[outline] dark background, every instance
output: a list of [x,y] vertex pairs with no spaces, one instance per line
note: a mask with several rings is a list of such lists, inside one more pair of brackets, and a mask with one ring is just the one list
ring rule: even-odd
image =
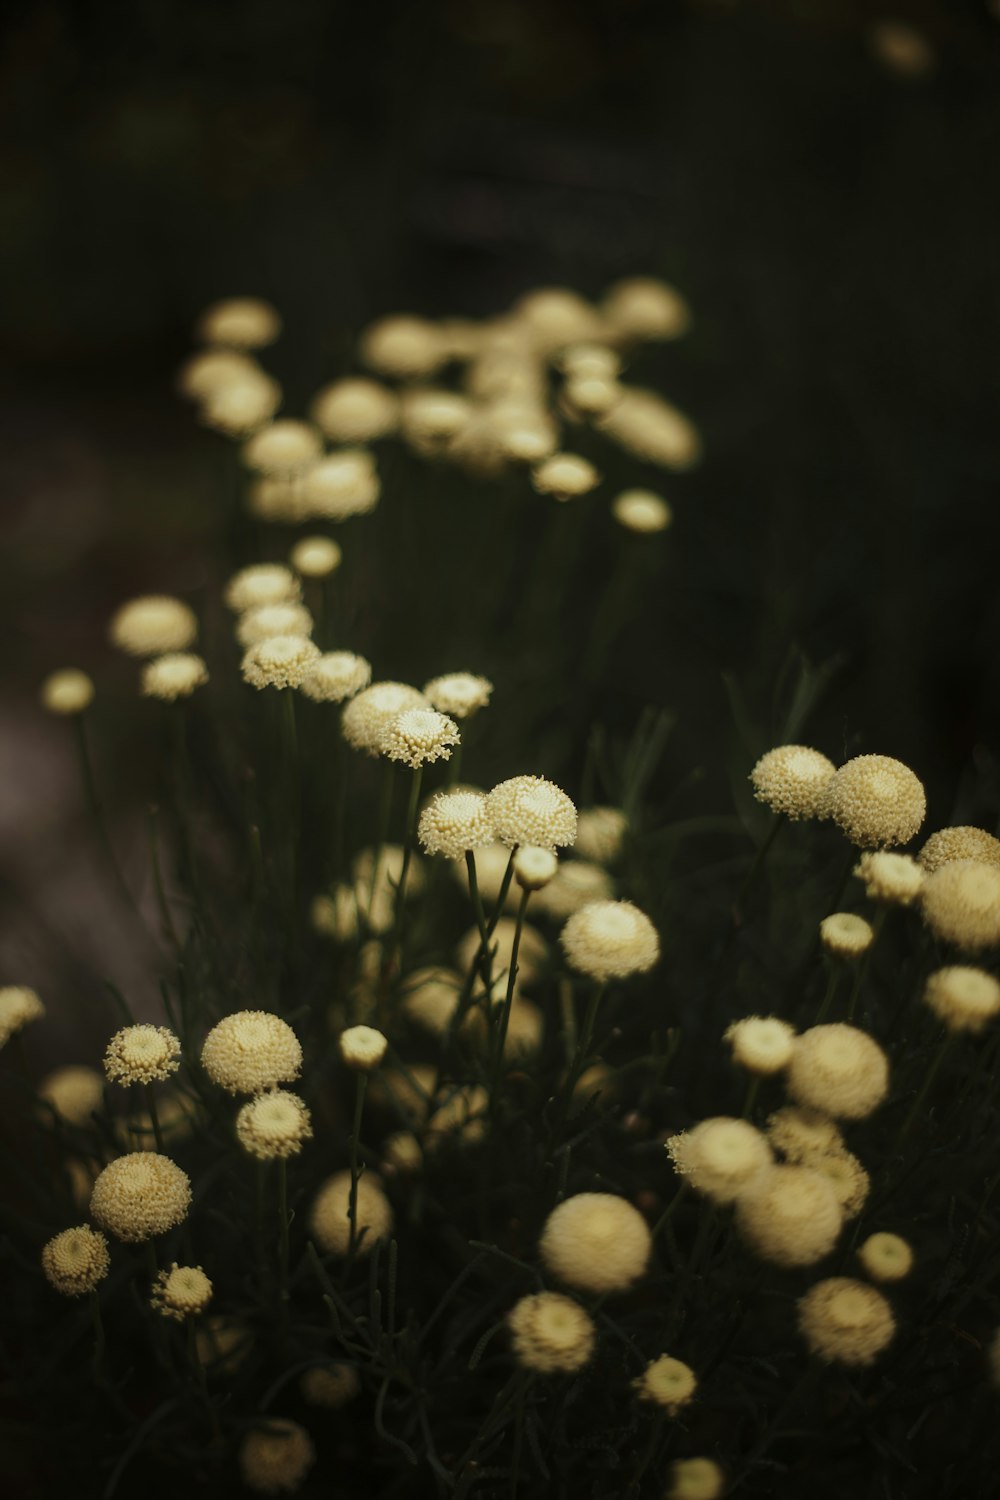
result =
[[[928,781],[931,828],[956,819],[996,826],[998,376],[1000,15],[986,3],[897,3],[890,13],[917,28],[931,52],[919,77],[889,67],[872,40],[882,9],[862,3],[540,3],[536,0],[385,5],[249,0],[239,5],[148,0],[137,5],[30,3],[7,15],[2,77],[4,122],[0,180],[3,388],[0,464],[9,687],[0,756],[5,962],[29,979],[51,913],[90,930],[91,916],[68,855],[67,823],[79,798],[61,730],[34,707],[40,676],[70,661],[91,669],[116,702],[106,620],[120,599],[144,591],[198,592],[223,576],[219,440],[199,429],[172,389],[196,313],[214,297],[251,292],[276,301],[287,331],[265,360],[281,377],[294,415],[320,381],[351,368],[356,330],[385,311],[490,316],[534,284],[566,283],[593,297],[620,274],[665,274],[690,298],[696,322],[688,338],[652,352],[641,372],[695,418],[706,442],[703,466],[663,484],[677,516],[661,584],[628,639],[603,716],[625,732],[649,700],[677,711],[673,772],[702,771],[701,809],[726,812],[733,720],[721,673],[738,681],[764,748],[782,713],[775,686],[792,650],[839,665],[806,736],[837,760],[866,749],[904,758]],[[105,718],[116,781],[136,774],[131,715]],[[382,677],[411,669],[401,657],[375,663]]]

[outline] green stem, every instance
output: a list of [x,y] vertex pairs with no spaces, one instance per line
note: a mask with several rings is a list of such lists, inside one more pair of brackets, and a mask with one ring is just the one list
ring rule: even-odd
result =
[[495,1046],[490,1085],[490,1111],[494,1113],[499,1092],[504,1052],[514,995],[518,965],[517,961],[524,919],[531,892],[529,888],[523,888],[519,903],[511,952],[506,991],[499,1020],[495,1033]]
[[165,1155],[164,1142],[152,1087],[150,1083],[144,1083],[143,1087],[147,1108],[149,1114],[158,1153]]
[[383,972],[391,971],[397,960],[402,943],[407,879],[411,862],[413,846],[416,834],[423,769],[422,765],[414,767],[406,816],[401,873],[395,896],[395,905],[392,934],[385,957]]
[[478,884],[474,850],[467,850],[465,853],[470,899],[473,905],[481,940],[481,948],[485,948],[488,943],[488,932],[486,919]]
[[289,1226],[287,1184],[287,1159],[281,1156],[278,1161],[278,1204],[280,1237],[279,1242],[279,1296],[283,1314],[287,1309],[289,1294],[288,1280],[289,1264]]
[[368,1076],[366,1072],[360,1070],[356,1076],[356,1088],[353,1123],[350,1141],[350,1168],[351,1176],[348,1211],[349,1225],[349,1239],[347,1261],[348,1267],[353,1259],[357,1235],[357,1204],[359,1175],[358,1170],[358,1152],[362,1119]]
[[388,835],[395,782],[394,767],[393,762],[386,762],[383,772],[383,779],[378,812],[377,835],[368,894],[367,908],[370,913],[373,904],[378,876]]

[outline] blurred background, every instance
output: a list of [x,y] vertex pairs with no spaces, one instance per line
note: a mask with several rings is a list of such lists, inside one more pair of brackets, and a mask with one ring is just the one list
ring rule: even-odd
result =
[[[677,714],[668,773],[699,812],[731,812],[730,774],[778,731],[797,654],[832,670],[805,737],[836,760],[867,750],[900,757],[927,780],[931,828],[956,820],[996,827],[998,807],[998,518],[1000,7],[985,0],[689,0],[501,0],[352,5],[326,0],[48,4],[8,7],[2,60],[0,178],[2,588],[7,689],[0,721],[0,958],[6,983],[44,983],[56,954],[72,955],[71,974],[114,969],[117,983],[149,988],[145,956],[112,941],[120,915],[96,889],[80,843],[81,802],[65,725],[40,714],[36,687],[46,672],[71,663],[93,672],[105,701],[103,773],[123,795],[142,784],[143,725],[132,679],[106,646],[106,620],[121,599],[146,591],[205,594],[226,571],[222,440],[198,428],[173,388],[199,310],[216,298],[247,293],[272,299],[285,317],[285,335],[267,357],[297,416],[319,383],[352,369],[357,330],[384,312],[489,317],[533,285],[566,284],[593,298],[620,275],[657,274],[675,283],[694,308],[693,332],[649,355],[641,375],[693,416],[704,437],[705,462],[662,485],[676,512],[662,573],[626,639],[600,714],[609,731],[627,734],[647,702]],[[484,660],[376,660],[377,676],[503,669],[503,640],[483,644]],[[722,674],[735,681],[754,728],[741,739]],[[554,717],[576,690],[571,676],[548,687]],[[501,775],[537,767],[532,747],[502,766]],[[556,742],[537,768],[559,770]]]

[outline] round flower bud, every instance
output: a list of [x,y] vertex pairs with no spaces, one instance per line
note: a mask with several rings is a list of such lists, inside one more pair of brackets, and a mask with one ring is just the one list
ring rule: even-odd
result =
[[309,511],[303,492],[301,474],[279,475],[256,475],[247,485],[245,491],[245,503],[249,513],[264,522],[296,526],[307,519]]
[[204,1041],[201,1054],[202,1065],[212,1081],[232,1094],[255,1094],[295,1079],[300,1072],[303,1058],[301,1046],[292,1028],[277,1016],[261,1011],[243,1011],[227,1015],[211,1029]]
[[21,986],[7,986],[0,989],[0,1046],[4,1045],[12,1036],[18,1033],[27,1025],[45,1016],[45,1007],[36,992],[32,989]]
[[344,709],[341,718],[341,725],[344,738],[351,747],[374,757],[381,753],[383,734],[390,723],[408,708],[429,708],[428,700],[416,688],[392,680],[373,684],[358,693]]
[[339,1362],[328,1366],[314,1366],[304,1372],[299,1383],[303,1399],[309,1404],[333,1410],[342,1408],[358,1395],[361,1389],[360,1379],[355,1367]]
[[569,1297],[553,1292],[544,1292],[524,1297],[508,1312],[507,1320],[515,1359],[522,1368],[542,1373],[573,1373],[583,1368],[592,1358],[596,1341],[596,1327],[587,1312]]
[[134,1152],[113,1160],[97,1177],[90,1201],[90,1215],[120,1241],[140,1244],[162,1234],[181,1223],[187,1215],[191,1201],[190,1181],[186,1173],[167,1157],[155,1152]]
[[801,745],[784,745],[769,751],[756,762],[750,777],[755,797],[778,814],[782,814],[793,820],[808,819],[820,816],[823,794],[836,770],[833,762],[816,750]]
[[924,871],[919,863],[908,855],[882,851],[870,851],[862,854],[860,860],[853,873],[862,881],[869,899],[879,902],[903,906],[910,906],[920,894],[924,878]]
[[[489,459],[493,458],[497,466],[501,466],[504,459],[517,463],[537,464],[555,455],[559,434],[557,426],[545,410],[528,402],[514,399],[491,407],[485,437],[484,467],[488,467]],[[471,423],[466,435],[473,435],[474,427]]]
[[179,372],[177,384],[181,394],[191,399],[202,401],[218,391],[248,378],[252,380],[263,373],[254,359],[233,349],[214,348],[198,352],[187,360]]
[[574,913],[596,901],[611,900],[614,892],[613,882],[607,872],[600,866],[581,859],[574,858],[560,863],[555,877],[539,894],[536,906],[556,921],[563,921]]
[[199,317],[196,333],[199,340],[208,344],[226,346],[233,349],[251,349],[264,347],[273,343],[279,337],[282,325],[280,315],[270,303],[255,297],[242,297],[222,300],[211,305]]
[[181,1266],[174,1261],[169,1269],[160,1271],[153,1282],[150,1306],[166,1318],[181,1322],[204,1311],[211,1301],[213,1288],[212,1283],[200,1266]]
[[663,281],[646,277],[633,277],[616,282],[605,295],[601,310],[606,321],[617,334],[628,339],[651,340],[670,340],[681,336],[688,330],[691,320],[689,305],[677,290]]
[[83,1295],[95,1289],[107,1275],[110,1268],[110,1259],[107,1241],[104,1235],[86,1225],[63,1230],[44,1246],[41,1255],[42,1269],[50,1285],[64,1296],[74,1297]]
[[342,1032],[339,1043],[341,1057],[346,1066],[355,1071],[367,1073],[378,1067],[384,1059],[388,1044],[388,1039],[380,1030],[364,1025],[355,1025]]
[[342,559],[342,549],[336,541],[324,536],[311,536],[302,539],[295,544],[290,555],[291,565],[300,575],[317,578],[328,576],[338,568]]
[[[518,954],[518,971],[520,979],[525,983],[537,977],[548,955],[548,946],[540,933],[528,923],[522,924]],[[517,922],[505,917],[498,920],[490,941],[490,948],[493,952],[492,976],[495,984],[509,973]],[[467,972],[479,950],[481,939],[480,930],[476,927],[469,930],[460,941],[455,950],[457,966]]]
[[279,636],[310,636],[314,624],[312,614],[299,602],[284,602],[252,608],[240,616],[236,626],[236,639],[245,648]]
[[258,368],[249,368],[239,377],[211,389],[204,396],[199,415],[204,424],[233,438],[244,437],[260,428],[271,419],[281,405],[282,391],[280,384]]
[[642,1375],[631,1382],[639,1398],[657,1405],[674,1414],[681,1407],[688,1404],[694,1396],[698,1382],[693,1370],[682,1361],[663,1354],[648,1364]]
[[558,1279],[576,1288],[599,1293],[625,1290],[646,1271],[652,1248],[652,1238],[646,1221],[636,1208],[625,1199],[609,1193],[580,1193],[563,1200],[547,1217],[539,1243],[539,1255],[547,1270]]
[[934,972],[928,978],[923,997],[925,1003],[951,1032],[966,1031],[977,1033],[983,1030],[987,1023],[1000,1013],[1000,983],[991,975],[981,969],[961,966],[952,966]]
[[261,428],[244,444],[241,455],[245,465],[253,470],[270,475],[292,474],[300,472],[319,459],[323,450],[322,437],[310,424],[294,419],[285,418],[276,420]]
[[180,1041],[169,1029],[148,1024],[138,1024],[122,1029],[112,1036],[105,1053],[104,1068],[108,1080],[126,1085],[137,1083],[148,1084],[155,1080],[165,1080],[178,1070],[180,1059]]
[[307,1431],[297,1423],[286,1419],[268,1418],[268,1427],[249,1431],[242,1440],[239,1452],[239,1462],[242,1478],[248,1488],[267,1494],[290,1493],[299,1489],[316,1459],[315,1447]]
[[555,453],[532,470],[532,484],[538,493],[551,494],[556,500],[565,501],[586,494],[595,488],[600,481],[600,476],[594,466],[587,460],[578,455],[570,453]]
[[418,825],[418,840],[427,854],[441,854],[448,858],[459,858],[466,852],[482,848],[493,843],[494,831],[489,816],[487,799],[484,794],[472,791],[452,791],[441,793],[434,797],[422,811]]
[[364,378],[346,378],[332,383],[319,391],[313,401],[310,414],[313,420],[332,441],[341,444],[367,443],[392,433],[398,427],[399,401],[394,392],[378,382]]
[[717,1500],[722,1495],[725,1483],[725,1475],[720,1466],[712,1460],[703,1457],[673,1461],[669,1469],[670,1479],[664,1500]]
[[928,875],[944,865],[957,860],[969,860],[1000,867],[1000,840],[984,830],[969,826],[955,826],[940,830],[929,837],[918,855],[920,863]]
[[684,1177],[693,1189],[717,1203],[731,1203],[759,1173],[772,1166],[773,1160],[771,1150],[764,1135],[747,1121],[728,1117],[714,1117],[703,1121],[691,1129],[669,1138],[665,1145],[676,1171]]
[[451,390],[423,386],[412,388],[401,397],[401,431],[404,438],[417,453],[430,457],[440,454],[457,434],[461,433],[470,420],[474,408],[468,398]]
[[514,877],[521,888],[526,891],[536,891],[541,889],[553,879],[558,870],[558,860],[552,849],[526,845],[518,847],[513,860]]
[[825,1362],[836,1362],[854,1366],[871,1364],[890,1342],[895,1332],[895,1321],[889,1304],[883,1295],[872,1286],[844,1277],[833,1277],[815,1284],[798,1302],[798,1321],[800,1330],[810,1350]]
[[438,1037],[445,1034],[455,1011],[462,986],[462,978],[457,972],[441,967],[425,967],[413,972],[404,981],[400,1004],[404,1015],[415,1025]]
[[893,1282],[905,1278],[912,1268],[914,1258],[912,1250],[908,1243],[898,1235],[886,1232],[878,1232],[869,1236],[858,1249],[857,1255],[864,1269],[872,1279],[880,1283]]
[[430,375],[445,361],[445,348],[438,329],[433,323],[413,315],[398,314],[387,316],[370,325],[361,336],[359,350],[362,361],[371,368],[382,374],[405,380]]
[[527,775],[508,779],[494,787],[488,796],[489,812],[499,841],[511,847],[521,844],[552,848],[570,845],[575,841],[577,816],[573,802],[558,786],[542,777]]
[[560,939],[570,967],[602,981],[648,971],[655,965],[660,956],[659,937],[650,920],[639,908],[626,901],[595,901],[583,907],[569,918],[563,928]]
[[881,1047],[865,1032],[842,1022],[812,1027],[796,1039],[787,1076],[788,1092],[795,1102],[835,1117],[854,1120],[867,1117],[883,1102],[888,1091],[889,1071],[887,1058]]
[[234,612],[240,614],[265,605],[282,604],[297,601],[301,595],[301,582],[286,566],[279,564],[259,564],[245,568],[234,575],[227,584],[224,593],[224,602]]
[[786,1105],[770,1116],[767,1123],[767,1134],[772,1146],[793,1163],[809,1164],[814,1157],[844,1151],[844,1141],[838,1126],[826,1115],[816,1111]]
[[585,417],[595,417],[605,415],[620,398],[620,387],[617,381],[602,376],[587,375],[568,377],[563,388],[559,405],[573,421]]
[[621,373],[622,363],[620,355],[613,349],[596,342],[580,342],[564,348],[558,356],[557,365],[567,377],[576,379],[593,378],[613,380]]
[[206,664],[199,655],[188,653],[168,653],[154,659],[143,667],[141,678],[141,691],[144,696],[170,701],[188,697],[199,687],[208,681],[209,676]]
[[777,1018],[753,1016],[732,1023],[723,1035],[730,1044],[734,1061],[752,1073],[767,1076],[780,1072],[790,1061],[795,1034],[794,1028]]
[[40,695],[43,707],[53,714],[71,716],[83,713],[93,700],[95,692],[93,681],[85,672],[71,668],[58,671],[46,677],[42,684]]
[[319,648],[305,635],[294,634],[269,637],[251,646],[244,655],[241,665],[242,674],[245,681],[256,688],[274,687],[281,690],[300,687],[310,670],[320,658]]
[[620,809],[608,806],[598,806],[579,810],[575,854],[582,860],[605,864],[613,864],[621,853],[628,827],[627,818]]
[[493,685],[487,678],[464,672],[456,672],[431,679],[423,689],[424,694],[435,709],[459,721],[463,720],[487,705],[493,690]]
[[92,1114],[101,1108],[103,1093],[103,1081],[100,1074],[90,1067],[71,1065],[56,1070],[47,1075],[38,1086],[37,1092],[39,1099],[49,1105],[63,1122],[77,1126],[86,1126],[90,1124]]
[[311,1115],[303,1100],[297,1094],[274,1088],[257,1095],[241,1107],[236,1117],[235,1128],[240,1145],[250,1155],[259,1160],[287,1158],[300,1153],[304,1141],[312,1136]]
[[[321,1249],[328,1253],[346,1254],[350,1239],[349,1204],[351,1177],[350,1171],[341,1171],[328,1178],[319,1190],[312,1206],[309,1219],[310,1231]],[[374,1174],[367,1172],[358,1179],[355,1252],[359,1257],[369,1254],[377,1241],[391,1234],[393,1222],[392,1208]]]
[[702,450],[700,435],[691,420],[656,392],[632,387],[620,386],[619,401],[599,421],[600,428],[622,447],[642,460],[675,471],[689,470],[700,461]]
[[415,769],[441,759],[450,759],[453,749],[460,741],[458,726],[452,719],[431,709],[413,707],[406,709],[391,720],[384,728],[381,738],[381,752],[390,760],[401,762]]
[[755,1176],[736,1200],[736,1225],[741,1235],[755,1253],[766,1261],[785,1267],[810,1265],[821,1259],[831,1251],[841,1230],[843,1218],[834,1187],[828,1177],[810,1166],[781,1165],[772,1167]]
[[844,1220],[849,1221],[857,1217],[865,1203],[870,1189],[870,1179],[860,1160],[845,1149],[836,1152],[813,1155],[806,1164],[827,1177],[834,1189]]
[[196,617],[189,607],[179,600],[169,596],[152,595],[137,598],[121,606],[112,618],[109,628],[110,642],[122,651],[138,657],[153,656],[167,652],[182,651],[194,641],[197,633]]
[[304,472],[301,483],[303,500],[308,514],[338,523],[352,516],[367,514],[377,505],[382,490],[371,454],[362,449],[342,449],[315,462]]
[[819,929],[821,942],[826,951],[838,957],[858,958],[868,950],[874,939],[874,932],[870,924],[863,918],[855,914],[839,912],[828,916],[821,921]]
[[299,688],[302,693],[314,702],[344,702],[368,686],[371,676],[371,665],[366,659],[348,651],[335,651],[321,654],[306,673]]
[[955,860],[941,866],[926,878],[921,895],[922,915],[925,923],[938,938],[971,952],[1000,946],[1000,868],[974,860]]
[[640,489],[633,489],[620,493],[613,502],[611,509],[615,520],[626,529],[638,534],[654,534],[667,529],[672,519],[672,511],[667,502],[654,492]]
[[926,799],[923,786],[914,773],[900,761],[880,755],[863,755],[849,761],[835,772],[826,786],[823,801],[823,815],[831,818],[851,842],[863,850],[908,843],[920,829],[926,813]]

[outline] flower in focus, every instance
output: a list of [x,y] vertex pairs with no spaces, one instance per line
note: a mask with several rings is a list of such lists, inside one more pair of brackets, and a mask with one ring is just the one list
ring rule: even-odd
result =
[[258,689],[273,687],[281,690],[300,687],[308,674],[320,657],[319,648],[305,636],[296,634],[270,637],[251,646],[244,655],[241,666],[243,678],[249,684]]
[[174,1261],[170,1268],[159,1272],[153,1284],[150,1302],[151,1306],[164,1317],[181,1322],[204,1311],[211,1301],[213,1286],[201,1266],[181,1266]]
[[300,1072],[303,1058],[301,1045],[291,1027],[279,1017],[262,1011],[241,1011],[226,1016],[211,1029],[204,1041],[201,1054],[202,1065],[212,1081],[232,1094],[255,1094],[295,1079]]
[[499,841],[511,847],[522,844],[553,848],[572,845],[576,836],[577,815],[575,806],[567,794],[552,782],[538,776],[526,775],[508,779],[496,785],[488,795],[489,811]]
[[246,1152],[259,1160],[284,1159],[299,1153],[305,1140],[312,1137],[311,1115],[303,1100],[294,1093],[279,1089],[271,1089],[257,1095],[239,1109],[235,1123],[237,1139]]
[[391,760],[401,762],[415,769],[438,760],[450,758],[454,748],[460,741],[458,726],[453,720],[435,710],[415,707],[404,710],[386,725],[381,735],[381,752]]
[[90,1200],[90,1216],[118,1239],[130,1243],[141,1243],[163,1234],[183,1221],[192,1202],[189,1177],[169,1158],[154,1152],[134,1152],[115,1159],[97,1177]]
[[851,759],[837,770],[825,786],[822,813],[834,821],[851,843],[862,849],[875,849],[908,843],[920,829],[926,813],[926,798],[923,786],[912,770],[900,761],[882,755],[864,755]]
[[458,858],[468,851],[477,850],[493,843],[494,831],[490,820],[487,799],[484,794],[472,791],[451,791],[440,793],[431,799],[420,815],[418,826],[418,839],[423,849],[429,854],[441,854],[448,858]]
[[107,1241],[103,1234],[86,1225],[63,1230],[44,1246],[41,1256],[42,1269],[50,1285],[64,1296],[75,1297],[93,1291],[107,1275],[110,1268],[110,1258]]
[[835,772],[834,763],[815,749],[799,745],[783,745],[769,751],[756,762],[750,777],[755,797],[773,811],[794,820],[819,817],[824,792]]
[[347,1067],[355,1071],[367,1073],[380,1065],[385,1056],[389,1040],[380,1030],[364,1025],[355,1025],[345,1030],[340,1037],[339,1046],[341,1057]]
[[167,1028],[146,1024],[128,1026],[114,1034],[109,1043],[104,1058],[105,1073],[109,1081],[124,1084],[142,1083],[147,1084],[155,1080],[165,1080],[178,1070],[180,1059],[180,1040]]

